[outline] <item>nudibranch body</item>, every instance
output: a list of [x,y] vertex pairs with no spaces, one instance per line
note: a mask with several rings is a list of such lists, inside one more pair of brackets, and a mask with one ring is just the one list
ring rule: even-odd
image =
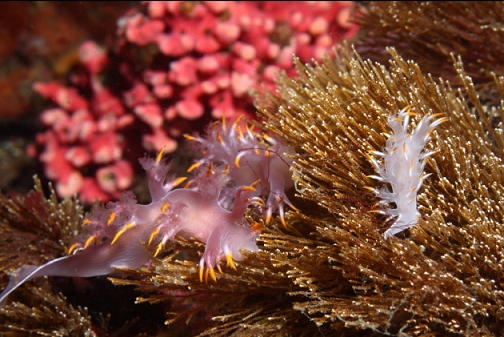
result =
[[117,268],[141,268],[153,257],[145,251],[145,244],[156,246],[156,256],[176,234],[186,238],[193,237],[207,245],[199,264],[201,280],[206,282],[209,276],[216,281],[215,268],[220,269],[220,262],[225,259],[228,265],[235,269],[235,262],[244,259],[239,250],[258,251],[256,242],[260,227],[256,224],[250,225],[244,217],[245,209],[252,204],[262,204],[262,200],[253,196],[256,192],[255,184],[248,184],[237,187],[232,200],[228,202],[229,210],[220,206],[221,192],[230,180],[227,167],[216,167],[210,165],[193,179],[193,188],[172,189],[183,179],[165,181],[170,166],[163,161],[160,154],[157,159],[144,159],[140,161],[147,173],[152,200],[148,205],[138,205],[132,192],[125,193],[117,203],[108,203],[107,208],[98,208],[84,221],[91,235],[84,242],[75,244],[69,250],[75,254],[53,260],[41,266],[26,265],[19,268],[10,275],[10,281],[7,287],[0,295],[0,307],[5,304],[8,295],[24,282],[35,277],[50,276],[86,277],[110,274]]
[[293,185],[292,175],[290,171],[293,159],[287,155],[296,153],[293,149],[274,137],[254,132],[247,122],[240,123],[238,118],[232,125],[228,126],[225,122],[212,124],[208,129],[206,137],[192,136],[186,135],[187,138],[195,142],[197,148],[205,155],[188,170],[191,171],[216,161],[229,165],[231,183],[223,192],[223,202],[230,200],[229,196],[234,193],[235,187],[247,184],[251,181],[259,180],[255,196],[264,196],[266,200],[266,224],[268,224],[274,212],[278,209],[281,222],[285,227],[284,212],[284,205],[286,204],[295,209],[285,194]]
[[373,150],[374,157],[370,156],[369,159],[378,174],[369,177],[390,185],[393,191],[386,186],[380,189],[369,188],[381,198],[380,204],[395,204],[397,208],[391,208],[381,212],[396,220],[384,235],[385,239],[413,226],[418,223],[420,215],[417,209],[417,193],[423,182],[430,174],[424,174],[424,170],[426,159],[435,152],[424,152],[425,145],[428,141],[433,130],[448,118],[444,117],[434,119],[440,115],[430,115],[423,117],[412,132],[408,132],[410,117],[417,115],[407,108],[400,111],[397,115],[393,114],[388,117],[388,122],[393,132],[388,137],[385,148],[382,152]]

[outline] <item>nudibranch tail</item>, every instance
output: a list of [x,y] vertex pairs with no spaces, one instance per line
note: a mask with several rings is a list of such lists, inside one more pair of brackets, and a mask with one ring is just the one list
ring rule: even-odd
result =
[[7,296],[25,282],[36,277],[47,276],[82,277],[87,277],[111,274],[115,268],[132,268],[136,269],[142,267],[150,258],[141,245],[132,245],[130,242],[131,238],[136,236],[135,230],[131,230],[122,237],[112,246],[109,241],[99,245],[90,246],[83,250],[75,254],[62,257],[52,260],[41,266],[23,265],[12,273],[11,272],[9,284],[0,295],[0,309],[6,302]]

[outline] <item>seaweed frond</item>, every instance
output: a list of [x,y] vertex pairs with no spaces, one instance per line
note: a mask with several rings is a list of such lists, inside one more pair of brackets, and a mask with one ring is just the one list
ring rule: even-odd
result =
[[[35,188],[26,195],[15,194],[8,196],[0,194],[0,259],[0,270],[11,272],[23,264],[42,264],[57,257],[64,255],[64,251],[70,241],[80,230],[84,212],[82,206],[74,199],[66,199],[62,202],[58,202],[55,191],[51,188],[50,197],[46,198],[43,192],[40,180],[35,176]],[[51,285],[47,279],[40,279],[28,284],[12,296],[16,299],[0,310],[0,335],[5,336],[39,335],[52,336],[94,336],[91,327],[91,319],[85,309],[68,304],[66,298],[60,294],[54,294]],[[5,288],[8,280],[7,274],[1,273],[1,288]]]
[[504,52],[504,19],[503,2],[457,2],[379,1],[372,1],[361,4],[360,14],[357,19],[362,28],[366,32],[358,44],[357,48],[363,57],[369,57],[380,62],[386,62],[388,55],[384,47],[395,47],[403,58],[417,62],[423,71],[437,77],[441,76],[446,80],[456,80],[456,75],[451,66],[452,54],[460,56],[465,65],[466,71],[476,84],[492,82],[491,72],[504,76],[504,69],[500,60]]
[[[264,228],[259,240],[260,252],[248,255],[235,272],[229,268],[217,276],[217,282],[206,284],[199,283],[195,261],[202,253],[202,246],[195,241],[179,239],[174,249],[162,259],[154,261],[151,270],[129,271],[130,279],[113,279],[113,283],[134,285],[145,294],[136,301],[170,304],[167,323],[173,326],[180,322],[193,326],[192,334],[219,336],[349,335],[356,336],[393,335],[409,336],[450,335],[488,335],[498,333],[504,317],[501,313],[504,289],[502,263],[504,256],[504,235],[501,224],[504,218],[504,191],[503,138],[501,118],[503,107],[480,101],[470,77],[465,72],[459,59],[455,63],[455,71],[464,87],[453,89],[447,81],[433,81],[416,63],[402,59],[394,49],[389,49],[391,58],[388,66],[362,59],[357,52],[345,47],[335,57],[313,66],[297,63],[299,78],[280,77],[277,95],[270,94],[259,98],[257,104],[267,129],[286,139],[288,144],[297,149],[292,169],[298,199],[291,199],[298,210],[286,213],[287,229],[276,219]],[[369,176],[375,171],[366,154],[382,149],[390,132],[387,117],[408,106],[414,114],[412,124],[418,123],[423,115],[443,114],[448,120],[433,131],[426,151],[434,152],[426,161],[425,172],[430,175],[420,190],[418,200],[421,217],[419,224],[398,238],[383,239],[383,232],[391,224],[378,212],[376,196],[364,187],[376,184]],[[495,76],[494,88],[504,99],[503,78]]]
[[[258,101],[259,110],[265,118],[266,128],[286,139],[290,145],[303,150],[296,156],[292,170],[299,197],[318,204],[327,214],[299,207],[308,216],[301,220],[299,214],[291,213],[290,218],[299,219],[302,225],[315,229],[319,244],[312,243],[313,249],[326,251],[324,256],[312,261],[337,281],[324,287],[314,287],[321,281],[317,278],[308,278],[298,260],[285,261],[291,270],[297,270],[293,282],[305,285],[305,301],[297,303],[296,308],[305,313],[317,324],[329,324],[335,329],[358,328],[378,333],[408,335],[450,334],[483,335],[496,332],[502,323],[501,308],[504,303],[502,278],[504,201],[503,133],[501,119],[503,107],[481,102],[470,77],[465,72],[459,59],[454,66],[463,88],[454,90],[446,81],[436,82],[413,61],[406,61],[392,48],[388,67],[369,60],[364,60],[354,51],[344,49],[333,59],[326,59],[323,64],[312,66],[297,63],[299,78],[281,77],[278,89],[281,99],[272,94]],[[408,106],[419,116],[430,114],[442,114],[449,119],[433,132],[428,151],[434,152],[426,163],[426,173],[431,174],[420,191],[418,200],[422,221],[404,237],[384,241],[380,234],[389,224],[376,210],[376,200],[366,192],[365,186],[376,184],[368,177],[374,173],[366,153],[383,149],[388,132],[387,117]],[[504,98],[500,77],[494,76],[500,97]],[[349,284],[351,291],[340,284]],[[269,243],[268,248],[277,248]]]

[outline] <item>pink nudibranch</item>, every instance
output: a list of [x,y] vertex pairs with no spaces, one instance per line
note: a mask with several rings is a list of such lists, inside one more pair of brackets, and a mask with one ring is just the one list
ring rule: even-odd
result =
[[49,276],[86,277],[111,274],[116,268],[141,268],[153,257],[145,251],[145,244],[153,244],[157,246],[156,254],[177,235],[187,238],[193,237],[207,245],[199,264],[200,268],[200,279],[207,281],[209,276],[216,281],[214,267],[220,268],[220,262],[225,259],[230,267],[235,268],[234,262],[243,260],[241,249],[256,252],[258,248],[256,242],[259,232],[258,226],[249,224],[244,217],[245,210],[250,204],[260,203],[260,199],[252,195],[256,189],[252,186],[242,186],[237,188],[232,203],[232,210],[224,209],[219,203],[220,192],[230,179],[225,169],[210,167],[199,174],[193,181],[194,189],[184,188],[173,190],[176,181],[164,183],[170,166],[163,162],[160,154],[157,159],[143,159],[141,163],[147,172],[151,194],[154,201],[147,205],[138,205],[132,193],[125,193],[119,202],[107,204],[107,209],[99,208],[92,213],[85,222],[92,235],[77,253],[50,261],[41,266],[23,265],[11,274],[9,284],[0,295],[0,307],[6,303],[7,296],[23,283],[35,277]]

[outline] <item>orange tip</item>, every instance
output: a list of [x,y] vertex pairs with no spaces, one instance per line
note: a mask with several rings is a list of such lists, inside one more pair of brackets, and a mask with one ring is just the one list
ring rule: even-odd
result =
[[246,191],[250,191],[254,192],[257,190],[252,186],[244,186],[243,185],[242,190]]
[[161,150],[159,152],[156,158],[156,162],[159,163],[161,160],[163,156],[165,147],[163,146]]
[[107,223],[107,226],[109,226],[114,220],[116,216],[116,213],[114,212],[112,212],[109,216]]
[[285,229],[287,229],[286,223],[283,215],[281,215],[280,218],[282,224]]
[[209,274],[213,281],[215,282],[217,281],[215,272],[213,267],[209,267],[207,270],[209,271]]
[[260,223],[256,222],[255,222],[250,226],[252,227],[250,227],[252,231],[256,232],[260,232],[261,231],[261,227],[262,227]]
[[162,242],[158,244],[156,251],[154,255],[155,258],[160,252],[163,246],[163,242]]
[[236,126],[239,122],[244,116],[242,113],[238,118],[234,121],[233,126]]
[[200,166],[201,166],[202,163],[201,162],[197,162],[197,163],[192,164],[187,171],[188,173],[192,171]]
[[236,266],[233,260],[232,255],[233,254],[229,253],[226,255],[227,265],[229,266],[233,269],[236,270]]
[[225,111],[223,109],[222,113],[222,117],[221,115],[222,118],[221,121],[223,130],[227,129],[226,128],[226,124]]
[[180,178],[176,178],[173,184],[173,187],[175,187],[179,185],[187,179],[187,177],[178,177]]
[[111,243],[111,245],[115,243],[120,236],[127,230],[134,227],[135,225],[134,223],[130,223],[121,228],[116,234],[113,239]]
[[227,175],[229,174],[230,167],[228,163],[226,163],[224,170],[223,169],[222,174]]
[[95,237],[94,235],[92,236],[90,236],[86,241],[84,245],[84,249],[85,249],[94,241]]
[[162,205],[161,209],[161,213],[163,213],[170,208],[170,204],[168,203],[166,203]]
[[148,245],[150,245],[154,237],[159,233],[160,229],[159,227],[157,228],[150,234],[149,238]]
[[79,244],[75,243],[74,244],[70,246],[67,252],[68,255],[72,254],[72,253],[76,248],[78,245]]

